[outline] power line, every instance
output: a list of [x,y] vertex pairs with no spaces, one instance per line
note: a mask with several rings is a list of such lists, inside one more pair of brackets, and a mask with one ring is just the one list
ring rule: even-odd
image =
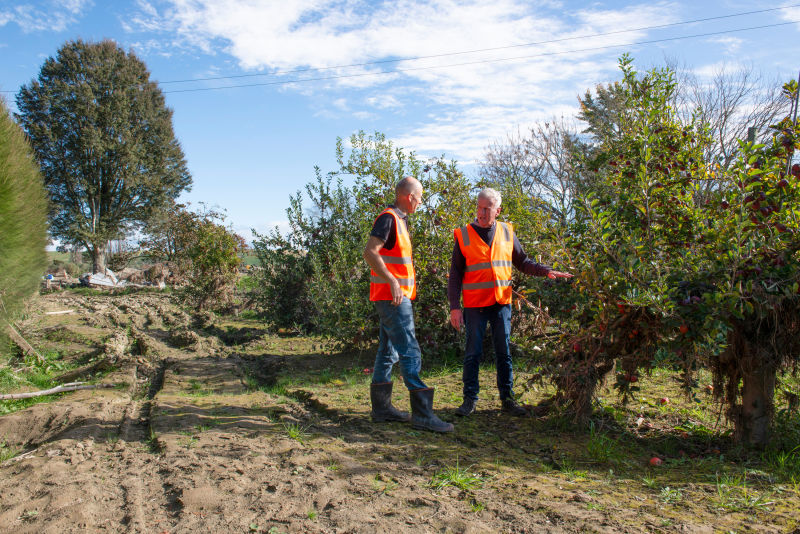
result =
[[[355,67],[364,67],[408,61],[413,61],[535,46],[549,44],[650,30],[771,12],[800,6],[800,3],[784,6],[677,22],[580,36],[546,40],[521,44],[436,54],[323,67],[313,67],[273,72],[162,81],[157,83],[160,85],[269,76],[277,76]],[[551,52],[508,58],[481,60],[429,67],[412,67],[379,72],[335,75],[291,80],[279,80],[259,83],[172,90],[163,93],[197,92],[223,89],[265,86],[362,77],[443,68],[509,61],[614,48],[626,46],[634,46],[679,40],[776,27],[794,24],[799,21],[791,21],[782,23],[676,37],[643,41],[625,44],[586,48],[557,52]],[[0,91],[0,93],[12,93],[15,91]]]
[[750,11],[664,24],[579,36],[560,38],[527,43],[471,50],[401,58],[323,67],[312,67],[279,71],[271,73],[258,73],[162,81],[157,82],[161,85],[170,84],[245,78],[265,76],[275,76],[298,73],[356,67],[360,67],[444,57],[535,46],[583,39],[587,39],[633,32],[651,30],[710,21],[764,13],[796,7],[800,7],[800,3],[784,6]]
[[256,87],[331,80],[350,78],[387,75],[408,72],[449,68],[481,64],[496,63],[575,53],[596,51],[608,49],[659,43],[687,39],[720,35],[738,32],[772,28],[800,23],[800,21],[790,21],[788,22],[757,26],[682,36],[603,46],[552,52],[546,52],[530,55],[456,63],[452,64],[422,67],[411,67],[403,69],[396,69],[387,71],[327,76],[289,80],[278,80],[274,81],[213,87],[209,87],[163,91],[165,93],[179,93],[209,91],[236,88]]

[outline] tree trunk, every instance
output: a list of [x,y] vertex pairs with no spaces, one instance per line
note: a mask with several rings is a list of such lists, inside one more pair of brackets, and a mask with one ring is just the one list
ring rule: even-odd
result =
[[769,439],[769,431],[774,411],[774,393],[776,381],[776,367],[769,363],[771,359],[769,354],[762,354],[765,349],[754,350],[751,345],[752,355],[749,364],[742,371],[742,388],[741,392],[742,404],[734,421],[735,425],[735,437],[737,442],[760,448],[765,446]]
[[76,265],[81,265],[83,262],[83,250],[80,245],[75,245],[71,252],[72,257],[71,261]]
[[93,265],[93,273],[104,273],[106,269],[106,253],[105,255],[106,248],[105,244],[103,245],[98,245],[94,246],[91,250]]

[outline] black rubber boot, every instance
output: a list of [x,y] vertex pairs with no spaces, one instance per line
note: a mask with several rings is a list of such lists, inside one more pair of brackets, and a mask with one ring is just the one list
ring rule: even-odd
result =
[[455,414],[461,416],[468,416],[475,411],[476,407],[477,400],[465,397],[460,407],[456,409]]
[[411,416],[408,412],[400,411],[391,404],[391,398],[393,382],[387,382],[385,383],[372,383],[370,389],[371,404],[372,406],[371,418],[373,422],[381,422],[394,421],[407,422],[411,420]]
[[442,421],[435,415],[432,408],[434,393],[434,388],[424,388],[424,389],[409,390],[412,413],[412,426],[417,429],[429,430],[436,432],[452,432],[454,428],[453,424]]

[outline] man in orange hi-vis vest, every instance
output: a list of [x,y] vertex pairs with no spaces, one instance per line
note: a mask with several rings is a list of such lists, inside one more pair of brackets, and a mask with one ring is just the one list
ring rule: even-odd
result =
[[[370,300],[375,302],[379,317],[379,345],[375,361],[370,393],[372,409],[371,415],[373,422],[396,421],[411,421],[412,427],[439,432],[449,432],[454,429],[453,425],[439,419],[432,411],[434,390],[426,386],[419,377],[421,366],[421,351],[415,336],[412,302],[416,295],[416,285],[412,257],[412,246],[407,224],[408,215],[414,212],[421,203],[423,190],[421,183],[413,177],[405,177],[396,184],[394,204],[387,207],[376,219],[364,252],[364,258],[371,269]],[[411,406],[411,415],[394,407],[391,403],[392,385],[391,376],[392,366],[399,361],[405,384],[409,391]]]
[[[502,411],[518,416],[527,415],[527,411],[515,401],[513,390],[513,371],[510,347],[511,307],[512,295],[512,266],[529,275],[557,278],[571,278],[572,274],[556,271],[529,259],[515,235],[513,225],[495,220],[501,211],[501,194],[494,189],[486,188],[478,193],[476,221],[454,230],[455,243],[452,255],[448,287],[451,325],[458,330],[466,325],[466,344],[463,373],[463,402],[455,413],[465,417],[475,411],[479,390],[478,376],[484,336],[487,324],[491,326],[495,352],[497,375],[497,385],[500,395]],[[463,313],[459,299],[463,299]]]

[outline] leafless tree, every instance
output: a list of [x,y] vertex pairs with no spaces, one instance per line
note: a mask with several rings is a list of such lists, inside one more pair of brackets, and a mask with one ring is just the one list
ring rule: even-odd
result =
[[710,77],[701,77],[684,65],[680,65],[667,59],[667,65],[675,71],[678,83],[676,98],[676,109],[686,120],[695,112],[713,140],[706,150],[706,161],[710,164],[718,164],[725,170],[734,160],[739,150],[738,140],[748,140],[748,128],[754,128],[754,140],[758,143],[772,140],[769,126],[776,123],[788,114],[792,102],[781,94],[782,81],[769,79],[752,65],[720,66]]
[[481,166],[481,172],[487,181],[504,189],[512,188],[530,197],[534,208],[543,209],[559,222],[564,223],[571,218],[571,201],[578,185],[575,154],[580,144],[577,129],[573,123],[562,118],[535,124],[524,134],[520,131],[508,135],[504,142],[495,142],[488,147],[485,159]]

